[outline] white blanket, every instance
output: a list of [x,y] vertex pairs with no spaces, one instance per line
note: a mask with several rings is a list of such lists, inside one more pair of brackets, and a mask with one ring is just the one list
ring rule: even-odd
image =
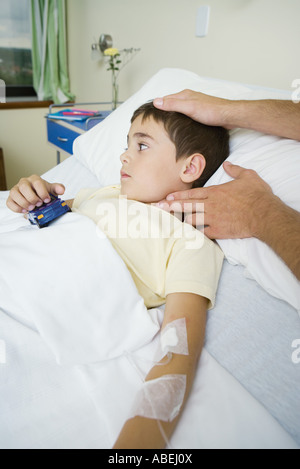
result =
[[1,234],[0,256],[1,260],[0,285],[1,307],[13,317],[20,319],[36,328],[56,357],[58,363],[70,365],[90,363],[122,355],[124,350],[133,350],[150,341],[159,329],[158,321],[153,321],[144,304],[125,265],[113,248],[109,240],[96,229],[96,225],[88,218],[71,212],[47,228],[39,229],[17,216],[18,229]]
[[[0,367],[0,446],[4,448],[67,448],[86,447],[105,448],[111,446],[130,411],[130,407],[141,383],[136,367],[145,374],[152,365],[151,360],[155,352],[162,315],[162,310],[147,311],[123,262],[117,255],[106,238],[99,235],[93,222],[76,214],[68,214],[49,227],[41,230],[30,225],[22,216],[11,214],[2,207],[0,239],[0,339],[5,348]],[[173,448],[297,448],[293,440],[258,402],[204,350],[199,366],[193,391],[171,442]]]

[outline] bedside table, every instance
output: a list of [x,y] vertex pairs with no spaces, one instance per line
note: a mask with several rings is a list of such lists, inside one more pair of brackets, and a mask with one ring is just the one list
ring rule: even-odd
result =
[[[109,110],[99,111],[101,113],[97,116],[89,117],[83,121],[71,121],[66,120],[52,119],[45,115],[47,122],[47,141],[56,148],[57,160],[58,165],[60,162],[60,152],[63,151],[72,155],[73,142],[76,138],[102,121],[113,111]],[[74,106],[78,107],[79,106],[111,105],[111,103],[102,102],[100,103],[79,103],[60,105],[51,105],[49,108],[49,113],[56,112],[57,108],[70,108]]]

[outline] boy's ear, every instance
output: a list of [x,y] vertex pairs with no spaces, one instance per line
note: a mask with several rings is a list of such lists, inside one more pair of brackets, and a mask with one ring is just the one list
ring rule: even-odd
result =
[[191,183],[198,179],[201,175],[203,172],[206,165],[206,161],[203,155],[199,153],[196,153],[185,159],[182,165],[181,174],[180,173],[181,180],[185,183]]

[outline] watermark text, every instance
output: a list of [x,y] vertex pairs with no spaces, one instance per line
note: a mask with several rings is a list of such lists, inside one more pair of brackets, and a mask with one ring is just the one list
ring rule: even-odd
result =
[[[158,239],[160,238],[185,239],[185,249],[198,249],[203,246],[204,236],[200,229],[204,227],[204,204],[199,202],[195,208],[195,204],[185,203],[182,211],[172,214],[165,212],[157,207],[130,200],[128,201],[126,197],[122,197],[115,201],[102,202],[97,206],[96,213],[97,235],[102,238],[104,233],[111,239],[124,239],[126,238],[135,240],[140,239]],[[182,222],[196,210],[197,212],[197,230],[191,224]]]
[[291,86],[293,86],[291,87],[296,89],[292,92],[292,99],[293,103],[294,103],[298,104],[300,101],[300,78],[296,78],[298,79],[294,79]]
[[0,364],[5,364],[6,362],[6,345],[4,340],[0,339]]
[[300,339],[296,339],[292,341],[291,347],[295,349],[292,354],[291,357],[293,363],[296,364],[300,364]]
[[4,80],[0,79],[0,103],[6,103],[6,86]]

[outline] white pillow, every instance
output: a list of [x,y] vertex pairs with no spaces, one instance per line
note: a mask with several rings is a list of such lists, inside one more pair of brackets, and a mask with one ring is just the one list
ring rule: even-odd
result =
[[[273,192],[289,206],[300,212],[300,142],[280,138],[241,129],[237,129],[231,132],[231,150],[229,160],[233,163],[246,168],[254,169],[272,188]],[[217,240],[229,262],[233,264],[241,264],[246,267],[245,275],[253,278],[268,292],[275,297],[285,300],[300,312],[300,284],[282,260],[264,243],[254,238],[226,240]],[[207,185],[223,184],[231,179],[220,167],[207,183]]]
[[[131,117],[135,109],[145,102],[156,97],[180,91],[186,88],[229,99],[291,99],[291,92],[264,88],[226,81],[200,77],[194,73],[178,69],[163,69],[155,75],[137,92],[101,123],[75,140],[73,150],[75,155],[98,179],[103,186],[118,182],[121,164],[119,158],[124,150]],[[253,169],[270,184],[274,193],[280,197],[286,204],[300,212],[300,142],[283,139],[246,130],[236,129],[231,132],[231,151],[229,160],[244,167]],[[267,291],[274,296],[286,301],[300,312],[300,284],[281,260],[267,245],[255,239],[243,239],[241,240],[220,240],[219,243],[227,259],[232,263],[241,264],[246,267],[246,275],[252,277]],[[219,168],[206,185],[219,184],[230,180],[222,168]]]
[[90,171],[97,176],[101,185],[107,185],[119,182],[121,164],[119,158],[127,144],[127,136],[130,126],[130,122],[133,112],[142,104],[159,96],[180,91],[185,88],[189,88],[199,91],[205,90],[208,94],[223,96],[229,98],[233,98],[247,95],[250,91],[249,87],[244,85],[206,78],[202,78],[195,74],[184,70],[176,69],[163,69],[155,75],[137,92],[102,122],[94,127],[89,131],[83,134],[74,141],[73,150],[74,156],[80,160]]

